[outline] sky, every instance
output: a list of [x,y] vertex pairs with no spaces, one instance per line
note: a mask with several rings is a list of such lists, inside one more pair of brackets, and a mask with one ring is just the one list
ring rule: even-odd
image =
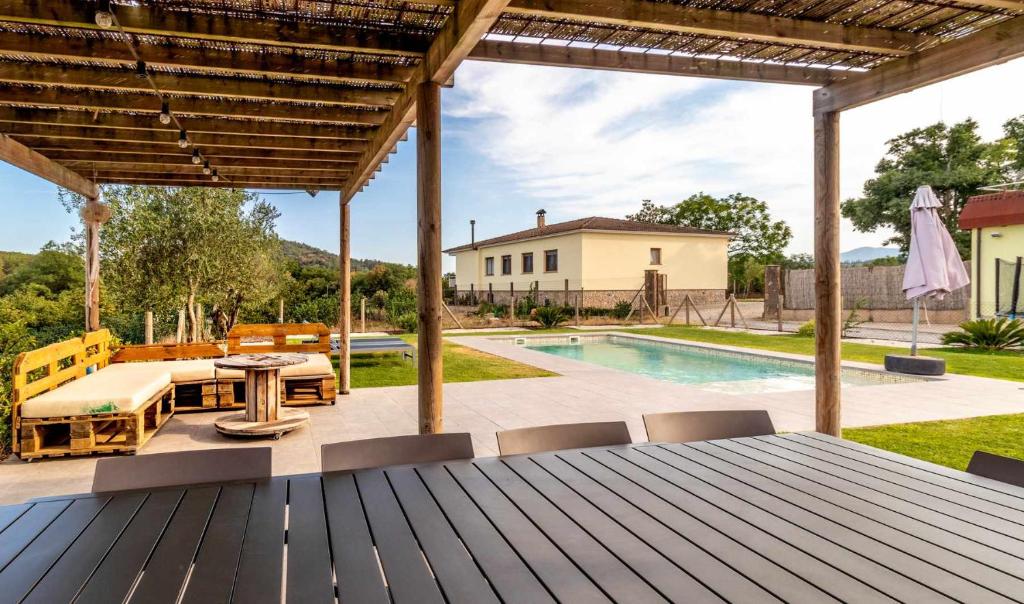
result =
[[[813,238],[813,205],[811,87],[807,87],[467,61],[457,71],[454,88],[442,90],[443,209],[442,234],[444,248],[469,242],[469,219],[476,219],[478,240],[534,226],[536,210],[546,209],[548,224],[591,215],[622,217],[638,209],[643,198],[667,205],[701,191],[720,197],[737,192],[766,200],[774,217],[787,221],[795,234],[788,253],[811,252]],[[841,121],[841,197],[857,197],[886,149],[886,141],[902,132],[944,120],[951,123],[973,116],[986,140],[999,137],[1005,120],[1024,113],[1024,100],[1011,84],[1024,81],[1024,58],[842,113]],[[415,133],[413,129],[373,182],[352,201],[352,257],[411,263],[416,262]],[[50,240],[66,241],[77,222],[58,203],[54,185],[0,162],[0,250],[34,251]],[[282,213],[277,225],[280,236],[338,252],[338,193],[265,192]],[[883,245],[888,232],[858,233],[844,219],[840,249]],[[445,270],[453,269],[453,259],[445,257]]]

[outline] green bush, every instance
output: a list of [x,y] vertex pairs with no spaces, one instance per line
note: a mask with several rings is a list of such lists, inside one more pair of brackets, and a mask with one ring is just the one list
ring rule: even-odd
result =
[[800,337],[813,338],[815,334],[815,323],[813,319],[811,319],[800,326],[796,333],[796,335]]
[[615,304],[611,312],[611,316],[617,319],[622,320],[626,319],[629,315],[632,309],[632,305],[631,302],[625,301],[617,301]]
[[557,327],[566,320],[565,308],[554,306],[537,307],[533,318],[544,328],[548,329]]
[[964,322],[959,325],[961,331],[949,332],[942,336],[942,344],[988,350],[999,350],[1024,346],[1024,322],[1014,319],[1000,318],[1002,319],[982,319]]
[[398,317],[395,321],[395,326],[404,331],[410,333],[416,333],[418,326],[418,317],[416,312],[407,312]]

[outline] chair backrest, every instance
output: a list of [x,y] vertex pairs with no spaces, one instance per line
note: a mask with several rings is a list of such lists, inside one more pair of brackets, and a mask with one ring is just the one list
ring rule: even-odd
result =
[[97,462],[92,489],[93,493],[146,489],[196,484],[239,481],[256,481],[269,479],[271,475],[271,447],[242,447],[140,455],[128,457],[103,458]]
[[667,413],[647,414],[643,416],[649,442],[686,442],[768,435],[775,434],[775,430],[769,414],[763,410],[722,410],[713,411],[671,412]]
[[115,363],[149,361],[162,361],[188,359],[200,359],[219,358],[225,356],[224,349],[213,343],[172,343],[168,344],[132,345],[121,346],[112,356],[110,362]]
[[82,362],[85,367],[95,366],[98,369],[105,367],[109,364],[111,356],[110,350],[111,338],[111,332],[107,329],[102,329],[86,333],[81,337],[85,350],[85,354]]
[[496,432],[500,455],[515,455],[557,450],[582,448],[628,444],[632,442],[626,423],[621,421],[587,423],[561,424],[518,429]]
[[351,471],[384,466],[434,462],[461,459],[470,459],[475,457],[470,433],[445,433],[441,434],[412,435],[377,438],[333,443],[321,445],[322,472]]
[[1024,487],[1024,460],[1001,456],[977,450],[971,458],[966,472],[1017,486]]
[[[229,355],[256,353],[322,353],[330,357],[330,331],[323,323],[279,323],[275,324],[238,324],[230,330],[227,337],[227,351]],[[289,342],[288,339],[299,340],[302,336],[308,336],[300,341]],[[246,338],[253,338],[257,341],[242,341]],[[265,341],[269,337],[273,342]],[[315,341],[309,341],[311,336]]]

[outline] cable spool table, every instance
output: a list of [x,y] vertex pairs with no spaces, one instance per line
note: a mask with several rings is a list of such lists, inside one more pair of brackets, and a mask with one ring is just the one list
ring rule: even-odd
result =
[[243,370],[245,374],[246,412],[229,415],[217,420],[214,425],[218,431],[225,435],[250,437],[271,436],[278,440],[282,434],[296,429],[308,422],[309,416],[306,411],[281,408],[281,391],[280,368],[307,362],[307,356],[299,354],[271,353],[238,355],[215,360],[214,366],[221,369]]

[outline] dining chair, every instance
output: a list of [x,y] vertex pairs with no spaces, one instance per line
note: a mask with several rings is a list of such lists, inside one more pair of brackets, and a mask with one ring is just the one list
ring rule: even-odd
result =
[[470,459],[475,456],[470,433],[443,433],[439,434],[409,435],[339,442],[321,445],[321,463],[323,472],[350,471],[392,465],[433,462],[461,459]]
[[92,488],[92,493],[133,490],[221,482],[267,480],[271,477],[271,447],[239,447],[167,453],[147,454],[128,457],[104,458],[97,461]]
[[1001,456],[977,450],[973,455],[967,468],[967,472],[973,474],[1017,486],[1024,487],[1024,460]]
[[719,410],[714,411],[698,411],[645,414],[643,417],[649,442],[686,442],[767,435],[775,434],[775,430],[768,412],[763,410]]
[[632,442],[627,425],[622,421],[561,424],[500,431],[496,433],[500,455],[515,455],[557,450],[628,444]]

